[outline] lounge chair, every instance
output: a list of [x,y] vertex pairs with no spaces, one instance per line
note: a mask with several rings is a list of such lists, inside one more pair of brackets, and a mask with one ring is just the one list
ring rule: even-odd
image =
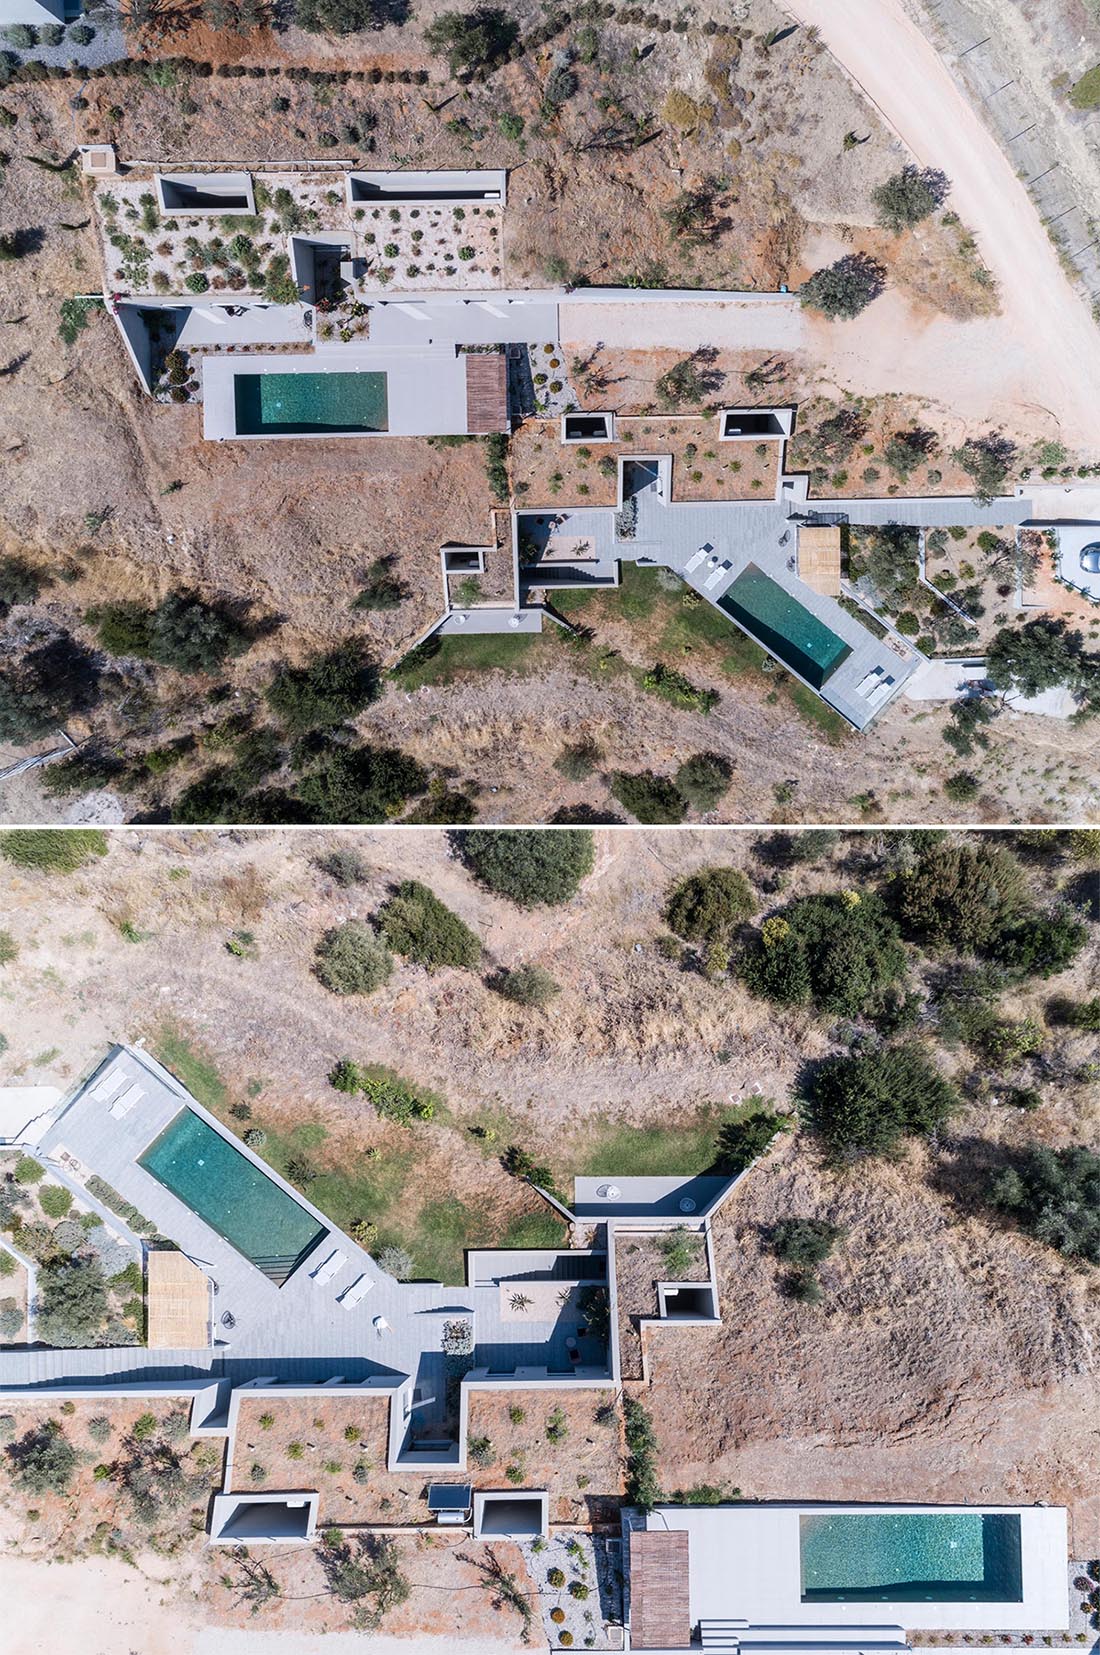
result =
[[374,1278],[364,1271],[339,1297],[338,1301],[344,1308],[351,1308],[358,1304],[374,1286]]
[[695,571],[705,560],[708,554],[709,548],[702,547],[690,558],[685,567],[685,573],[690,573]]
[[110,1107],[110,1113],[113,1118],[120,1119],[124,1117],[145,1094],[143,1089],[135,1084],[130,1086]]
[[127,1078],[126,1071],[120,1067],[108,1072],[94,1087],[92,1094],[97,1100],[106,1103],[116,1096],[126,1084]]
[[724,563],[719,565],[708,578],[705,583],[706,589],[710,590],[718,586],[728,575],[730,566]]
[[316,1285],[325,1285],[347,1263],[347,1255],[337,1249],[327,1257],[323,1262],[310,1276]]

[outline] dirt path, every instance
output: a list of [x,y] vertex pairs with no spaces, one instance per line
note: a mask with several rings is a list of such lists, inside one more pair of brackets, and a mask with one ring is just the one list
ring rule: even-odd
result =
[[1000,285],[1001,325],[987,324],[980,330],[1004,340],[1005,357],[988,356],[987,372],[996,364],[999,378],[1012,373],[1018,382],[1017,400],[1035,403],[1054,414],[1066,438],[1079,441],[1097,437],[1095,386],[1100,380],[1100,333],[1062,272],[1056,252],[1008,158],[957,87],[942,59],[896,0],[849,0],[841,7],[828,0],[785,0],[787,11],[802,24],[816,27],[823,41],[921,165],[943,168],[953,184],[950,204],[975,235],[982,257]]

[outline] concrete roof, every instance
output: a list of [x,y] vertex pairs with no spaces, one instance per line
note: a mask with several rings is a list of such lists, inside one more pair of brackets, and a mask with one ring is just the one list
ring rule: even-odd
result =
[[[738,1618],[758,1627],[823,1627],[895,1624],[907,1628],[990,1628],[1000,1630],[1055,1631],[1069,1627],[1067,1512],[1061,1507],[1018,1507],[748,1503],[708,1508],[661,1506],[646,1518],[646,1528],[686,1532],[690,1542],[689,1581],[691,1622]],[[1018,1514],[1021,1533],[1022,1602],[847,1600],[802,1602],[800,1518],[817,1515],[977,1514]]]
[[718,1175],[682,1175],[667,1177],[616,1177],[609,1174],[601,1177],[579,1177],[574,1180],[574,1200],[571,1209],[577,1217],[619,1217],[702,1218],[708,1214],[732,1185],[732,1179]]

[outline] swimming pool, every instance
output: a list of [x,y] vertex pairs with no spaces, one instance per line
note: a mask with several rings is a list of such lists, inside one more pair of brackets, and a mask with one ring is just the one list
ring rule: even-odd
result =
[[770,651],[815,688],[819,689],[851,653],[851,648],[795,598],[753,564],[749,564],[718,601],[718,605]]
[[336,435],[386,431],[388,427],[387,374],[379,372],[302,372],[298,373],[241,373],[233,375],[236,434],[249,436],[319,434]]
[[255,1266],[280,1287],[328,1232],[313,1216],[220,1133],[189,1108],[183,1108],[139,1158],[140,1165]]
[[804,1515],[800,1517],[801,1594],[803,1603],[855,1601],[1022,1602],[1020,1516],[1009,1513],[881,1513]]

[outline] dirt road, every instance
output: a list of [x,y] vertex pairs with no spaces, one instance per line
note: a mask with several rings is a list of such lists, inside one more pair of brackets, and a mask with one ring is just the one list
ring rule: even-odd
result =
[[1011,352],[1010,360],[989,359],[989,372],[1016,374],[1020,398],[1053,412],[1066,438],[1080,442],[1100,441],[1094,386],[1100,382],[1100,333],[1064,275],[1054,249],[1026,191],[1005,154],[953,80],[942,59],[896,0],[787,0],[784,8],[803,25],[816,27],[825,44],[920,163],[941,168],[952,182],[950,205],[976,237],[982,258],[999,282],[1002,312],[1000,329]]

